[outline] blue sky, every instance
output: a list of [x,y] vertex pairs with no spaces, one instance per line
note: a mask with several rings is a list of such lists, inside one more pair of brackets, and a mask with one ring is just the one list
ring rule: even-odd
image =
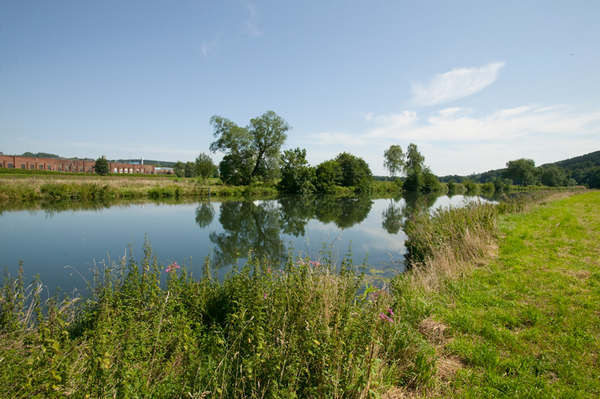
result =
[[584,1],[480,1],[426,2],[374,1],[256,2],[245,1],[18,1],[0,4],[0,152],[15,153],[30,151],[56,152],[64,156],[162,159],[188,161],[207,150],[213,138],[209,118],[217,113],[245,126],[250,118],[272,109],[292,125],[285,148],[304,146],[313,165],[346,150],[367,159],[375,174],[384,174],[382,154],[389,145],[417,143],[435,174],[463,174],[503,167],[507,160],[528,156],[539,164],[600,150],[600,2]]

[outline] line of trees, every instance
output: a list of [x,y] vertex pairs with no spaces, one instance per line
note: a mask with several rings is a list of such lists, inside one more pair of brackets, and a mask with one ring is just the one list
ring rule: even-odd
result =
[[373,175],[365,160],[348,153],[341,153],[335,158],[313,167],[308,164],[305,149],[297,148],[281,152],[281,148],[287,137],[286,133],[290,128],[287,122],[273,111],[268,111],[258,117],[253,118],[245,128],[221,116],[212,116],[211,123],[215,140],[209,148],[214,152],[219,151],[225,154],[219,165],[219,173],[223,183],[238,185],[271,182],[279,178],[278,188],[284,193],[333,193],[340,187],[349,187],[357,193],[369,192]]
[[[278,189],[285,193],[305,194],[310,193],[333,193],[341,189],[349,189],[357,193],[368,193],[371,189],[373,175],[367,163],[361,158],[345,152],[338,155],[333,159],[325,161],[314,167],[310,166],[306,158],[306,150],[301,148],[292,149],[281,152],[281,148],[285,141],[290,127],[285,120],[272,111],[268,111],[258,117],[253,118],[247,126],[242,127],[228,119],[220,116],[212,116],[211,121],[215,141],[209,146],[212,152],[220,151],[225,154],[219,165],[219,173],[223,183],[238,185],[269,182],[279,178]],[[437,178],[424,164],[424,159],[415,144],[410,144],[405,154],[400,145],[393,145],[384,153],[384,164],[393,177],[405,172],[404,190],[427,193],[440,190],[441,186]],[[396,179],[398,188],[402,187],[402,180]]]
[[530,159],[520,159],[507,162],[507,168],[502,172],[502,177],[510,180],[513,184],[522,186],[533,185],[560,186],[568,186],[575,185],[578,183],[573,179],[568,177],[566,173],[560,168],[554,165],[550,165],[541,167],[536,167],[534,161]]
[[[221,116],[213,116],[210,121],[215,139],[210,145],[210,151],[225,154],[217,167],[208,155],[202,154],[193,162],[177,162],[174,169],[177,176],[193,177],[198,176],[205,179],[212,176],[219,176],[224,184],[241,185],[272,183],[278,179],[278,188],[281,192],[297,194],[320,193],[334,193],[342,188],[351,190],[357,193],[368,193],[371,189],[373,175],[367,163],[361,158],[345,152],[314,167],[308,164],[305,149],[297,148],[281,151],[290,126],[283,118],[272,111],[268,111],[257,117],[252,118],[246,126],[240,126],[228,119]],[[427,193],[441,191],[442,185],[438,179],[425,164],[424,156],[420,153],[416,144],[410,143],[405,152],[400,145],[392,145],[383,153],[384,165],[395,184],[406,192]],[[489,184],[494,186],[496,191],[503,191],[509,184],[524,185],[535,185],[562,186],[575,184],[574,179],[569,179],[563,170],[552,165],[537,169],[534,162],[527,158],[507,162],[507,168]]]
[[174,173],[179,177],[199,177],[205,180],[211,177],[218,177],[218,170],[216,166],[209,155],[201,153],[194,162],[186,162],[186,163],[179,161],[174,165]]
[[[399,145],[391,145],[384,153],[384,165],[389,172],[391,177],[394,178],[398,185],[403,187],[404,191],[425,193],[436,192],[441,189],[441,185],[438,179],[424,163],[424,157],[419,151],[416,144],[411,143],[407,148],[406,154]],[[407,176],[403,183],[396,175],[403,173]]]

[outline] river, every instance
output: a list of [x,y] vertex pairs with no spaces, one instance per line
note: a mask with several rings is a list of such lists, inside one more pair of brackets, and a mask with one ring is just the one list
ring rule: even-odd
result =
[[368,274],[380,278],[386,278],[403,271],[406,236],[402,230],[403,217],[416,209],[434,209],[445,206],[462,206],[470,201],[479,201],[483,198],[458,196],[420,197],[411,199],[319,198],[288,197],[275,200],[190,202],[184,203],[129,203],[105,207],[96,205],[48,206],[17,210],[5,210],[0,213],[0,270],[6,270],[14,277],[22,261],[27,281],[38,275],[52,293],[59,289],[70,294],[75,290],[84,291],[94,270],[101,270],[104,264],[119,262],[123,256],[139,259],[143,256],[144,240],[148,240],[160,263],[164,265],[174,262],[183,265],[196,276],[200,275],[207,257],[215,276],[222,278],[236,265],[242,265],[251,250],[254,255],[269,260],[275,268],[291,256],[304,256],[316,261],[330,260],[339,264],[347,255]]

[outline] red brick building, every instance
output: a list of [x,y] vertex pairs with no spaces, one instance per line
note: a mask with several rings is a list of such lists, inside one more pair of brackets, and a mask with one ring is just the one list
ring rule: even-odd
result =
[[[36,170],[42,170],[68,172],[77,172],[94,173],[95,160],[61,159],[63,158],[41,158],[17,156],[0,155],[0,168],[10,168]],[[109,162],[109,173],[142,174],[155,174],[155,167],[151,165]]]

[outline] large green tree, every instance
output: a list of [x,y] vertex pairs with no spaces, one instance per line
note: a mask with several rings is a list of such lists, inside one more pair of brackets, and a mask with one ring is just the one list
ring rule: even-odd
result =
[[213,162],[210,156],[206,154],[202,153],[195,159],[195,167],[196,175],[204,179],[206,179],[214,174],[216,167]]
[[549,165],[551,166],[544,167],[541,172],[541,181],[543,185],[550,186],[563,186],[567,185],[568,179],[565,172],[558,167],[554,165]]
[[404,171],[407,177],[403,185],[404,191],[415,192],[420,191],[426,181],[423,174],[424,164],[424,156],[419,152],[416,144],[410,143],[407,149],[405,162],[403,166]]
[[184,176],[187,177],[195,177],[196,175],[196,166],[194,162],[187,162],[185,163],[184,172]]
[[404,166],[404,170],[408,177],[409,176],[415,174],[421,174],[423,170],[424,166],[424,159],[423,155],[419,152],[416,144],[411,143],[407,148],[406,159]]
[[509,161],[506,166],[507,166],[503,174],[503,177],[511,179],[514,184],[524,186],[539,184],[539,174],[534,161],[530,159],[519,159],[517,160]]
[[227,119],[219,116],[212,116],[211,121],[215,140],[210,147],[212,152],[220,151],[226,153],[219,167],[222,179],[227,183],[244,185],[248,184],[254,180],[268,180],[277,174],[281,147],[286,139],[286,133],[290,128],[285,120],[272,111],[267,111],[259,117],[251,119],[248,126],[242,127]]
[[335,187],[341,183],[342,179],[342,170],[339,164],[334,160],[329,160],[323,162],[316,167],[315,187],[318,192],[323,193],[335,193]]
[[315,169],[309,166],[306,157],[306,150],[299,148],[284,151],[281,160],[281,179],[278,186],[281,191],[288,193],[299,193],[306,194],[314,191],[313,181],[315,177]]
[[391,145],[384,153],[384,166],[389,172],[391,177],[395,177],[397,174],[401,173],[404,167],[405,161],[405,155],[400,145]]
[[372,180],[372,173],[367,163],[363,159],[345,152],[338,155],[334,160],[341,166],[342,174],[341,185],[348,187],[355,187],[357,191],[364,192],[369,191]]

